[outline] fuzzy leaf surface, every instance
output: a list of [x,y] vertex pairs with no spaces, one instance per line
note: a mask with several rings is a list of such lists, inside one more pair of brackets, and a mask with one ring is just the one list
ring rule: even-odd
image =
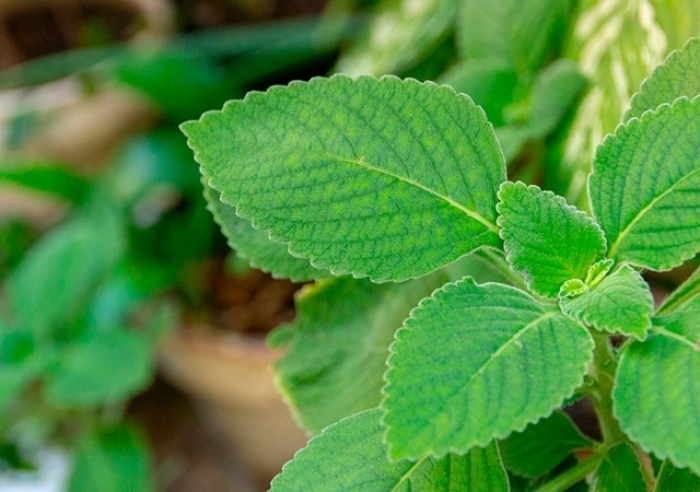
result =
[[294,282],[303,282],[328,277],[330,272],[313,267],[307,259],[292,256],[289,252],[287,244],[273,241],[269,239],[267,232],[255,229],[249,220],[239,217],[236,213],[235,208],[220,201],[218,193],[210,187],[205,185],[204,195],[215,220],[228,240],[229,246],[235,250],[237,254],[249,259],[250,265],[269,273],[276,278],[288,278]]
[[672,325],[674,330],[656,330],[657,334],[645,341],[632,343],[623,350],[617,373],[615,387],[613,391],[614,411],[622,429],[645,450],[663,459],[669,458],[677,467],[689,467],[696,473],[700,473],[700,415],[697,410],[697,402],[700,398],[700,352],[697,322],[697,316]]
[[662,465],[657,481],[656,487],[654,488],[654,492],[672,492],[685,491],[700,490],[700,476],[694,474],[686,468],[682,469],[675,468],[670,461],[665,461]]
[[622,443],[615,446],[608,451],[603,461],[598,468],[592,481],[591,492],[635,492],[644,491],[648,489],[641,470],[641,464],[633,448],[627,443]]
[[347,416],[379,405],[389,348],[395,333],[418,302],[449,280],[446,274],[440,271],[421,278],[401,283],[374,284],[366,280],[358,280],[347,277],[325,281],[307,289],[297,300],[297,315],[293,323],[277,330],[270,338],[271,344],[285,349],[285,354],[275,365],[279,386],[293,406],[298,420],[308,432],[317,433],[327,426]]
[[700,161],[697,157],[700,152],[700,100],[679,99],[671,106],[662,106],[654,112],[647,113],[640,119],[633,119],[618,128],[614,135],[608,137],[598,149],[589,183],[589,194],[594,215],[604,231],[609,244],[608,257],[626,261],[654,270],[667,270],[682,263],[700,251]]
[[381,421],[381,410],[373,409],[359,413],[330,426],[308,443],[272,482],[270,492],[344,492],[349,490],[359,492],[451,492],[510,491],[508,480],[494,441],[483,449],[478,448],[463,456],[449,455],[441,459],[427,458],[416,462],[404,461],[392,463],[387,458]]
[[680,97],[685,96],[691,99],[700,93],[700,38],[692,38],[682,48],[671,53],[664,63],[655,69],[649,77],[644,81],[640,90],[632,97],[630,109],[625,113],[624,120],[626,121],[634,117],[640,117],[646,110],[653,110],[662,104],[670,104]]
[[397,333],[396,341],[391,347],[383,405],[391,457],[417,459],[427,455],[443,456],[451,452],[463,453],[475,446],[484,446],[494,438],[501,438],[550,413],[581,384],[591,353],[593,342],[588,332],[580,325],[551,307],[539,303],[524,292],[512,287],[493,283],[478,285],[469,277],[459,282],[448,284],[420,303]]
[[640,340],[644,340],[651,325],[651,317],[654,308],[652,295],[647,284],[639,273],[627,265],[624,265],[612,274],[606,277],[594,288],[590,289],[575,297],[566,297],[561,299],[560,304],[563,313],[586,324],[591,325],[600,330],[632,336]]
[[518,475],[528,477],[535,477],[543,475],[554,469],[560,463],[574,450],[592,447],[592,442],[579,431],[567,415],[559,411],[554,411],[552,415],[533,424],[528,425],[522,432],[513,433],[506,439],[498,444],[504,464],[508,470]]
[[497,206],[500,216],[498,220],[508,260],[515,270],[524,276],[530,288],[546,297],[556,297],[562,285],[569,279],[584,279],[590,265],[605,253],[605,239],[601,230],[589,216],[566,203],[565,199],[535,186],[507,182],[502,185],[498,194],[500,202]]
[[357,277],[369,276],[373,281],[404,280],[428,273],[483,245],[500,245],[495,224],[496,189],[505,179],[505,162],[490,125],[483,112],[468,97],[456,94],[451,88],[390,77],[383,78],[334,76],[272,88],[265,93],[251,93],[242,101],[231,101],[220,111],[206,113],[200,120],[182,125],[208,184],[221,193],[221,201],[235,207],[238,214],[253,221],[253,227],[269,231],[273,240],[289,243],[290,253],[311,259],[313,265],[339,275],[350,273]]

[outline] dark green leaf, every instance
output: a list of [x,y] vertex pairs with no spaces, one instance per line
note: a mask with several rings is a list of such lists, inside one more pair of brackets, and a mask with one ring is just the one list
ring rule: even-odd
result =
[[693,491],[700,490],[700,476],[693,474],[689,469],[678,469],[669,461],[664,461],[659,474],[654,492],[670,492]]
[[637,455],[632,447],[627,443],[621,443],[608,450],[604,459],[596,472],[592,482],[591,492],[642,492],[647,490],[648,488],[641,470],[641,464]]

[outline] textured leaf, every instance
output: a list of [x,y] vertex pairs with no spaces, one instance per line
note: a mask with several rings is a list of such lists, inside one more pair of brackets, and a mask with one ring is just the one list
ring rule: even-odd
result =
[[457,9],[458,3],[453,0],[425,0],[418,2],[397,2],[393,0],[385,0],[380,3],[369,27],[347,52],[342,55],[338,61],[335,71],[352,75],[370,74],[378,76],[390,73],[396,73],[413,66],[429,53],[431,49],[450,33]]
[[700,293],[700,267],[698,267],[690,276],[667,297],[664,300],[657,310],[657,314],[665,314],[672,311],[687,302]]
[[700,160],[696,159],[700,151],[700,100],[680,99],[671,106],[663,106],[653,113],[646,113],[641,120],[633,119],[618,128],[614,135],[607,138],[597,151],[589,184],[589,194],[594,215],[605,232],[609,246],[608,257],[630,262],[653,270],[666,270],[678,265],[700,251]]
[[397,333],[396,341],[391,347],[383,406],[386,411],[387,438],[392,458],[416,459],[427,455],[442,456],[450,452],[466,452],[474,446],[484,446],[493,438],[501,438],[550,413],[581,384],[591,353],[593,342],[586,329],[553,308],[539,303],[522,291],[505,285],[489,283],[479,286],[469,278],[459,282],[448,284],[423,301]]
[[560,304],[562,311],[569,316],[586,324],[591,325],[600,330],[632,336],[640,340],[644,340],[651,325],[650,318],[653,312],[653,299],[648,286],[639,273],[628,266],[624,265],[601,281],[595,288],[587,290],[579,296],[562,298]]
[[610,270],[614,265],[614,260],[608,259],[606,258],[592,265],[587,273],[585,282],[589,287],[593,288],[597,286],[603,279],[605,279]]
[[415,462],[404,461],[392,463],[387,459],[385,445],[382,439],[381,410],[374,409],[365,411],[343,420],[327,428],[284,466],[282,473],[273,480],[270,492],[344,492],[348,491],[365,492],[452,492],[510,491],[508,479],[501,463],[497,448],[493,442],[483,449],[476,448],[464,456],[449,455],[441,459],[428,458]]
[[633,342],[623,351],[617,373],[616,382],[613,392],[614,410],[622,429],[645,450],[663,459],[669,458],[678,467],[689,467],[696,473],[700,473],[700,416],[697,405],[700,395],[700,351],[697,344],[692,344],[683,337],[669,332],[653,336],[644,342]]
[[584,213],[567,204],[565,200],[548,191],[543,191],[535,186],[507,182],[502,185],[498,193],[500,203],[496,206],[499,213],[498,224],[501,228],[500,234],[503,239],[507,258],[513,268],[524,276],[529,287],[540,294],[550,297],[556,297],[562,285],[568,280],[576,278],[581,279],[585,278],[588,268],[605,253],[605,239],[602,232],[593,220]]
[[267,232],[258,230],[253,227],[250,221],[242,218],[237,215],[234,207],[222,203],[219,199],[219,194],[211,188],[205,185],[204,195],[215,220],[228,240],[228,244],[241,256],[250,260],[250,265],[270,273],[276,278],[288,278],[294,282],[300,282],[329,277],[329,272],[315,268],[305,259],[292,256],[289,252],[287,244],[273,241],[269,239]]
[[520,71],[527,72],[533,70],[541,64],[559,36],[571,13],[573,2],[566,0],[503,0],[496,2],[489,0],[467,0],[462,3],[459,19],[458,45],[463,56],[468,59],[479,58],[499,58],[507,61]]
[[663,65],[656,68],[644,82],[639,92],[634,95],[631,101],[631,108],[625,113],[624,120],[626,121],[634,117],[640,117],[646,110],[653,110],[665,103],[670,104],[680,97],[685,96],[691,99],[700,93],[700,39],[696,38],[690,40],[679,50],[672,52]]
[[123,425],[102,429],[92,433],[87,433],[82,436],[77,445],[74,467],[67,488],[67,492],[148,492],[152,490],[153,486],[149,471],[150,460],[146,440],[135,430]]
[[694,474],[687,469],[679,469],[673,466],[672,462],[664,461],[657,479],[657,483],[654,492],[670,492],[691,491],[700,490],[700,476]]
[[328,425],[356,412],[379,405],[389,347],[396,331],[419,301],[449,280],[441,270],[423,278],[401,283],[374,284],[368,281],[345,278],[329,280],[307,289],[297,300],[297,316],[293,324],[280,328],[271,338],[273,345],[285,347],[285,355],[275,365],[279,386],[293,405],[298,420],[308,432],[316,433]]
[[596,472],[592,481],[591,492],[642,492],[647,490],[648,488],[641,470],[641,465],[638,457],[633,448],[627,443],[621,443],[608,450],[604,459]]
[[48,377],[45,386],[46,398],[54,405],[64,407],[81,408],[92,407],[103,404],[113,404],[134,395],[148,384],[153,373],[153,364],[151,351],[146,339],[130,332],[112,330],[99,333],[91,339],[76,344],[63,352],[56,367]]
[[504,464],[508,470],[520,476],[535,477],[542,475],[552,470],[558,465],[574,450],[592,447],[592,442],[582,435],[567,415],[559,411],[554,411],[552,415],[534,424],[530,424],[521,432],[511,434],[507,439],[498,444]]
[[357,277],[370,276],[374,281],[401,280],[424,275],[483,245],[500,245],[495,224],[495,189],[505,178],[505,163],[491,128],[482,111],[467,97],[455,94],[450,88],[387,77],[382,79],[335,76],[329,79],[318,78],[307,83],[297,82],[262,93],[250,93],[244,101],[229,102],[222,111],[206,113],[201,120],[182,125],[209,184],[219,192],[224,203],[234,206],[241,217],[252,219],[254,227],[269,231],[274,240],[290,243],[291,254],[310,258],[314,267],[329,268],[336,275],[351,273]]
[[700,323],[697,322],[700,320],[700,295],[695,295],[670,313],[660,316],[655,316],[652,320],[654,327],[656,331],[663,330],[669,336],[679,336],[691,344],[697,344],[700,340]]

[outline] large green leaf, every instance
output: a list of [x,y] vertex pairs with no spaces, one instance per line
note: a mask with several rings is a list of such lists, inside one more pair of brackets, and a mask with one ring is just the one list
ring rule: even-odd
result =
[[401,280],[424,275],[483,245],[498,245],[495,204],[497,186],[506,179],[503,156],[483,112],[471,100],[447,87],[390,77],[383,78],[335,76],[329,79],[319,78],[248,95],[244,101],[229,102],[222,111],[206,113],[200,120],[182,125],[209,185],[221,193],[221,201],[235,207],[238,214],[253,221],[253,227],[270,231],[271,238],[288,243],[292,254],[309,258],[314,266],[330,269],[332,273],[371,277],[374,281]]
[[694,330],[697,336],[697,317],[689,323],[687,331],[678,325],[674,326],[681,334],[668,331],[656,335],[643,342],[633,342],[623,352],[618,369],[613,396],[615,413],[623,430],[646,450],[652,452],[660,458],[668,458],[677,466],[690,468],[696,473],[700,473],[700,415],[697,410],[697,402],[700,398],[700,351],[697,337],[693,343],[687,338]]
[[540,304],[524,292],[512,287],[493,283],[479,285],[468,279],[447,285],[422,302],[398,332],[389,358],[383,407],[386,411],[387,438],[392,458],[418,459],[426,455],[443,456],[450,452],[464,453],[475,446],[484,446],[494,438],[501,438],[550,413],[581,384],[587,365],[592,358],[593,341],[586,329],[551,306]]
[[648,489],[641,470],[641,464],[636,453],[630,444],[623,442],[608,450],[604,459],[596,472],[592,481],[591,492],[642,492]]
[[569,316],[595,328],[613,333],[619,333],[642,340],[646,337],[647,332],[651,326],[651,316],[653,312],[653,298],[648,286],[640,274],[627,265],[623,265],[616,271],[602,280],[597,286],[574,297],[565,297],[561,299],[560,304],[562,311]]
[[241,256],[250,260],[250,265],[270,273],[276,278],[288,278],[294,282],[300,282],[323,278],[330,275],[327,271],[314,268],[307,259],[292,256],[289,252],[287,244],[274,241],[269,238],[267,232],[256,229],[252,226],[251,221],[240,217],[236,213],[235,208],[220,201],[218,193],[205,184],[204,195],[215,220],[228,240],[228,244]]
[[700,93],[700,39],[695,38],[688,41],[682,49],[672,52],[664,63],[653,71],[649,78],[645,80],[639,92],[634,95],[631,101],[631,108],[625,113],[624,120],[641,116],[643,112],[655,109],[663,103],[671,104],[679,97],[685,96],[691,99]]
[[550,417],[543,419],[536,423],[528,425],[524,431],[512,434],[498,445],[499,446],[504,464],[508,470],[520,476],[533,477],[538,477],[552,470],[564,460],[569,454],[578,449],[588,448],[592,447],[592,442],[579,431],[567,415],[559,411],[554,411]]
[[508,479],[501,463],[497,448],[493,442],[483,449],[476,448],[464,456],[449,455],[441,459],[426,458],[416,462],[404,461],[392,463],[387,458],[385,445],[382,438],[381,410],[375,409],[365,411],[343,420],[329,427],[309,442],[306,448],[297,453],[294,459],[285,465],[281,474],[273,480],[270,492],[347,492],[455,492],[510,491]]
[[694,474],[687,469],[679,469],[673,466],[672,462],[664,461],[661,467],[654,492],[670,492],[691,491],[700,490],[700,476]]
[[589,267],[606,252],[605,239],[602,232],[592,219],[582,212],[567,204],[565,200],[548,191],[543,191],[535,186],[507,182],[502,185],[498,193],[500,203],[496,206],[500,214],[498,222],[508,260],[515,270],[522,274],[531,289],[545,296],[556,297],[563,283],[571,279],[584,279]]
[[137,431],[125,425],[118,425],[83,434],[77,444],[74,465],[67,488],[67,492],[148,492],[154,489],[149,469],[150,459],[146,441]]
[[284,346],[286,353],[276,364],[279,385],[291,402],[302,425],[310,432],[316,433],[328,425],[356,412],[377,406],[380,401],[388,349],[396,331],[418,302],[450,279],[441,271],[422,278],[402,283],[374,284],[365,280],[358,280],[347,277],[325,281],[305,291],[297,300],[297,316],[293,324],[279,329],[271,339],[276,346]]
[[700,100],[679,99],[671,106],[663,106],[654,112],[646,113],[642,119],[633,119],[618,128],[614,135],[607,138],[597,152],[589,182],[589,193],[594,215],[605,232],[609,246],[608,256],[654,270],[666,270],[678,265],[700,251],[700,161],[697,157],[700,152]]

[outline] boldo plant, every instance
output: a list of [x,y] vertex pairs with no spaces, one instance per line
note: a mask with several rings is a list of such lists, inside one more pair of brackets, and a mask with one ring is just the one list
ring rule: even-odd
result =
[[[279,381],[301,424],[315,436],[272,483],[272,491],[505,491],[509,490],[700,491],[700,269],[656,307],[642,271],[667,271],[692,259],[700,250],[700,97],[700,40],[693,39],[655,70],[634,97],[621,125],[598,146],[588,181],[589,215],[548,190],[508,180],[503,153],[482,108],[449,87],[409,79],[333,76],[253,93],[181,126],[199,163],[210,207],[234,248],[257,267],[294,280],[317,280],[298,297],[298,319],[271,335],[270,343],[287,349],[277,368]],[[601,440],[585,437],[562,409],[583,397],[593,402]]]

